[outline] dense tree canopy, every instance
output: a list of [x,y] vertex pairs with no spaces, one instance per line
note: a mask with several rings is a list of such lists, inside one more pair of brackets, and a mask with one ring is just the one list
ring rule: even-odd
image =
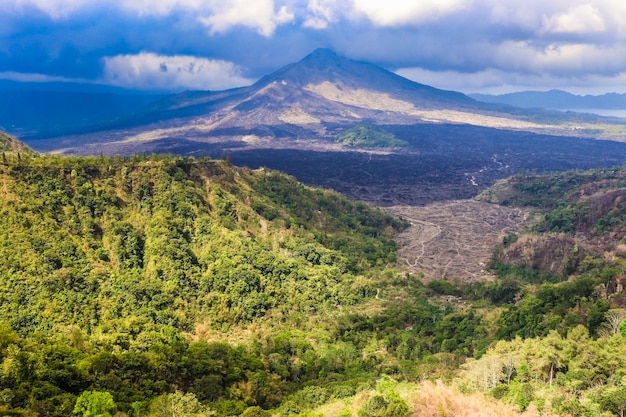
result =
[[[395,269],[395,245],[391,237],[407,224],[365,204],[351,201],[334,192],[306,187],[291,177],[266,169],[250,170],[232,167],[228,162],[167,156],[69,158],[8,152],[0,165],[0,414],[52,416],[204,416],[325,415],[333,403],[336,416],[406,416],[425,406],[397,386],[396,379],[410,383],[439,378],[452,381],[462,363],[461,388],[466,392],[478,390],[528,410],[535,408],[566,415],[624,414],[623,313],[606,291],[626,262],[626,252],[613,251],[611,256],[589,256],[558,276],[524,264],[508,264],[497,254],[528,241],[524,235],[508,234],[489,265],[498,276],[495,281],[462,284],[438,280],[425,284],[416,276]],[[555,204],[543,219],[547,223],[563,206]],[[573,221],[575,235],[588,223]],[[584,232],[603,236],[603,230],[584,228]]]

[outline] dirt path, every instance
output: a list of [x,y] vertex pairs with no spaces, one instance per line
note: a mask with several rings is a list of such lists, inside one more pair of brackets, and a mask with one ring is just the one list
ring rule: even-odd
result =
[[519,231],[527,222],[527,212],[521,209],[504,207],[471,200],[454,200],[435,203],[425,206],[393,206],[385,209],[391,213],[402,217],[410,221],[411,226],[397,236],[396,240],[399,246],[398,257],[398,266],[414,274],[424,273],[424,280],[443,279],[467,281],[483,280],[492,278],[484,269],[484,265],[490,257],[494,246],[501,242],[503,236],[511,232]]

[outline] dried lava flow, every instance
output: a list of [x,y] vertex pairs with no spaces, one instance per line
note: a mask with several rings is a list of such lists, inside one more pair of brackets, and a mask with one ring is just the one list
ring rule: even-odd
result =
[[414,274],[424,273],[424,281],[439,279],[467,281],[485,280],[493,278],[484,269],[484,264],[491,256],[494,246],[501,242],[505,234],[518,231],[528,224],[528,212],[518,208],[511,208],[470,200],[453,200],[433,203],[425,206],[393,206],[385,209],[391,213],[409,220],[412,225],[395,238],[399,246],[398,255],[398,266]]

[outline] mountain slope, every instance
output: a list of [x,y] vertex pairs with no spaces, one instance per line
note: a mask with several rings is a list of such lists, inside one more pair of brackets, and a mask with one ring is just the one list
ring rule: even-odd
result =
[[3,152],[17,153],[34,154],[34,151],[25,144],[14,137],[5,133],[0,130],[0,151]]
[[[395,246],[389,236],[405,224],[363,203],[353,203],[334,192],[307,188],[286,175],[262,169],[254,171],[232,167],[224,161],[197,160],[172,157],[82,158],[6,154],[0,169],[0,357],[0,389],[4,394],[0,415],[69,416],[84,395],[86,403],[92,392],[113,393],[111,402],[127,415],[147,415],[149,402],[159,396],[182,391],[205,403],[225,400],[225,407],[256,405],[273,408],[302,381],[318,379],[321,368],[310,363],[322,361],[313,348],[303,335],[329,334],[341,308],[348,310],[374,299],[379,282],[369,265],[393,263]],[[307,365],[286,367],[292,345],[307,349]],[[224,339],[246,334],[246,328],[257,347],[231,346]],[[261,362],[261,358],[272,356],[275,363]],[[206,343],[221,334],[220,343]]]
[[169,97],[157,103],[142,114],[143,120],[148,120],[152,112],[162,118],[197,116],[211,113],[211,121],[218,122],[209,129],[221,128],[289,124],[299,125],[318,124],[322,122],[343,122],[371,118],[379,119],[385,116],[376,112],[395,112],[414,120],[418,120],[409,111],[414,107],[425,109],[466,107],[478,109],[485,106],[460,93],[444,91],[413,82],[372,64],[352,61],[326,49],[318,49],[297,63],[291,64],[259,80],[253,86],[220,92],[189,92]]
[[[394,245],[388,235],[403,224],[364,204],[353,203],[335,193],[310,189],[283,175],[265,170],[251,171],[212,161],[157,158],[67,160],[48,157],[27,158],[7,155],[7,164],[0,166],[0,181],[3,197],[0,202],[0,251],[3,261],[0,267],[0,297],[6,301],[22,298],[37,306],[52,296],[64,299],[42,309],[15,309],[10,301],[0,305],[0,317],[21,333],[73,325],[97,333],[113,323],[121,325],[130,316],[139,317],[146,327],[170,326],[186,332],[209,317],[215,323],[241,324],[293,311],[313,311],[319,302],[349,304],[356,275],[369,264],[393,262]],[[333,275],[342,279],[323,284]],[[335,286],[333,297],[325,290]],[[153,308],[162,311],[155,318]],[[295,290],[300,296],[288,295]]]
[[507,106],[479,102],[460,93],[441,90],[411,81],[375,65],[351,60],[324,49],[315,51],[296,63],[285,66],[248,87],[216,92],[193,91],[166,97],[97,133],[59,138],[53,141],[39,142],[45,149],[84,154],[127,153],[129,148],[139,148],[141,152],[161,152],[163,148],[184,148],[186,152],[203,152],[216,143],[232,143],[231,148],[287,146],[285,139],[306,140],[309,146],[320,148],[329,147],[344,130],[361,123],[407,125],[427,125],[449,123],[528,131],[557,135],[613,138],[626,137],[626,127],[598,125],[598,118],[566,115],[558,112],[533,111]]
[[386,92],[398,98],[406,98],[425,107],[441,107],[445,104],[460,106],[465,105],[469,107],[480,108],[479,104],[472,99],[460,93],[441,90],[411,81],[394,73],[372,64],[354,61],[340,56],[328,49],[319,49],[314,51],[299,62],[285,67],[259,80],[254,86],[263,87],[275,82],[281,82],[291,83],[300,88],[312,90],[311,86],[327,83],[333,84],[339,89],[354,90],[363,89]]
[[[598,275],[617,279],[617,270],[626,264],[623,238],[626,231],[626,170],[622,168],[598,169],[587,171],[572,171],[538,175],[517,175],[500,181],[480,194],[477,198],[484,201],[512,206],[534,208],[539,216],[531,234],[527,233],[507,240],[497,257],[498,262],[515,265],[532,271],[545,273],[564,278],[599,268]],[[607,296],[615,291],[607,287]]]

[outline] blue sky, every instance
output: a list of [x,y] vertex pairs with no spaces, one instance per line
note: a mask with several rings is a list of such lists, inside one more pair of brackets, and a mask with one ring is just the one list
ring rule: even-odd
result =
[[326,0],[0,0],[0,79],[23,81],[74,81],[104,84],[143,90],[222,89],[246,85],[286,64],[297,61],[319,46],[329,48],[349,58],[375,63],[416,81],[437,87],[465,92],[503,92],[557,88],[580,94],[598,94],[608,92],[626,92],[626,2],[621,0]]

